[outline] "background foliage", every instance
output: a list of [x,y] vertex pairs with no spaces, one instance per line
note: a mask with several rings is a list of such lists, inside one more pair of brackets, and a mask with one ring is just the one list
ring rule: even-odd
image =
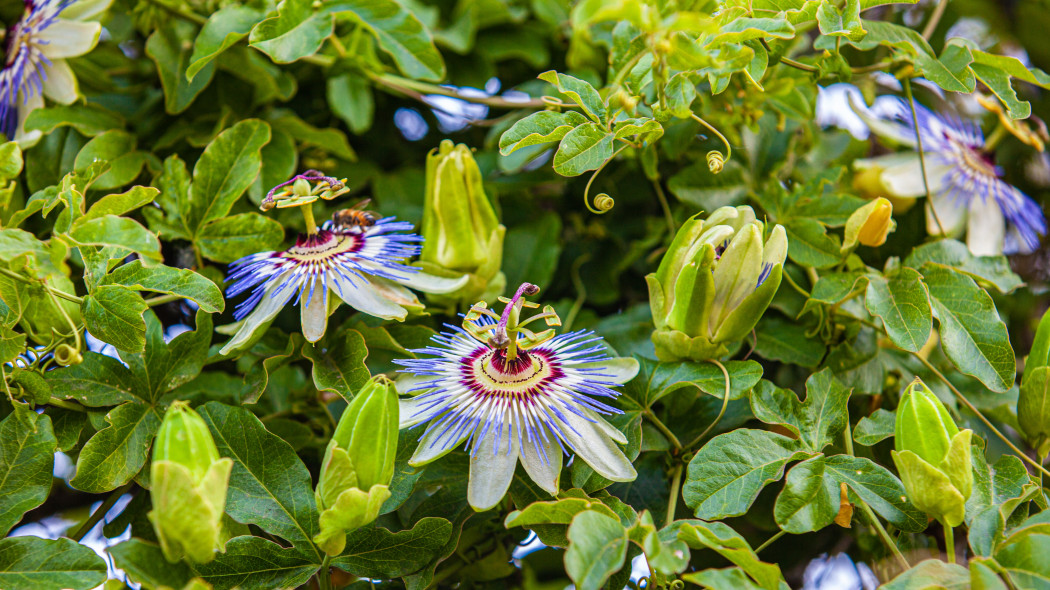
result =
[[[403,433],[390,497],[377,523],[354,532],[332,565],[336,586],[428,586],[622,587],[641,554],[656,586],[692,583],[716,589],[798,587],[809,559],[841,550],[870,565],[887,588],[1038,588],[1050,584],[1043,477],[992,431],[1034,457],[1017,432],[1018,370],[1044,307],[1048,262],[1043,249],[1027,257],[974,257],[961,242],[927,238],[921,206],[895,214],[897,229],[883,246],[842,253],[842,226],[863,201],[850,162],[884,148],[814,123],[818,85],[850,80],[872,95],[875,72],[922,77],[948,93],[994,92],[1013,118],[1050,116],[1043,90],[1050,78],[1005,55],[1024,50],[1035,65],[1050,63],[1050,7],[1043,1],[713,0],[644,2],[311,0],[114,0],[98,47],[70,62],[86,100],[34,110],[24,125],[44,137],[24,151],[12,142],[0,146],[0,348],[7,394],[0,403],[0,527],[4,533],[57,514],[69,520],[65,538],[10,536],[0,541],[0,588],[95,588],[113,573],[81,540],[105,514],[109,562],[143,587],[273,588],[306,585],[322,566],[313,484],[336,417],[369,376],[395,370],[391,360],[412,355],[455,310],[431,307],[431,315],[388,324],[341,308],[322,342],[306,343],[293,310],[282,314],[260,342],[236,359],[218,355],[233,310],[220,291],[227,262],[289,244],[304,226],[297,212],[257,210],[268,189],[310,167],[350,181],[347,201],[323,203],[320,219],[364,196],[383,214],[421,223],[426,154],[447,136],[472,147],[506,232],[502,269],[509,285],[534,282],[571,327],[595,329],[618,354],[636,356],[643,369],[617,402],[638,480],[612,486],[579,461],[568,467],[558,499],[521,477],[502,506],[476,514],[465,503],[467,455],[460,450],[420,470],[406,466],[415,438]],[[702,210],[747,203],[789,232],[787,279],[750,340],[726,356],[731,388],[712,363],[657,363],[645,281],[683,220]],[[234,460],[226,512],[239,531],[213,563],[197,566],[164,561],[149,522],[149,449],[167,406],[189,400],[209,425],[221,455]],[[958,534],[959,565],[942,562],[943,530],[907,501],[891,460],[893,414],[901,388],[919,375],[975,434],[975,488]],[[1041,155],[1009,135],[996,153],[1009,181],[1041,202],[1047,183],[1031,173]],[[988,25],[983,45],[946,42],[948,28],[967,17]],[[75,476],[52,479],[56,450],[73,459]],[[548,547],[523,556],[513,553],[532,531]],[[21,3],[4,3],[2,16],[17,20]],[[708,432],[728,394],[725,416]],[[731,155],[707,123],[726,135]]]

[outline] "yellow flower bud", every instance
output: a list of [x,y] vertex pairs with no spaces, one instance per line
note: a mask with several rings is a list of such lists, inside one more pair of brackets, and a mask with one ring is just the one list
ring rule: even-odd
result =
[[895,223],[892,218],[893,206],[889,200],[879,197],[858,209],[849,217],[845,229],[845,239],[841,250],[845,252],[855,248],[859,244],[872,247],[884,244],[888,234],[895,229]]

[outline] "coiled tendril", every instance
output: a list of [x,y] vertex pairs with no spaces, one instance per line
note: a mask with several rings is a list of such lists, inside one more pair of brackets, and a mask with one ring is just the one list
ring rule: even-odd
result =
[[720,151],[716,150],[708,151],[706,158],[710,171],[714,174],[718,174],[723,170],[725,162],[725,157]]

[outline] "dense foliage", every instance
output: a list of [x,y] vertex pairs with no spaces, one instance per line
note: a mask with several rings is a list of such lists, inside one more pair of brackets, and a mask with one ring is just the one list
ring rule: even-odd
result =
[[1050,75],[1031,64],[1050,63],[1045,1],[767,0],[30,0],[0,3],[6,50],[0,86],[0,344],[0,588],[365,588],[370,587],[681,588],[688,584],[719,590],[799,588],[810,559],[845,552],[892,588],[1050,588],[1050,538],[1043,462],[1050,451],[1050,319],[1041,325],[1049,264],[1041,246],[1050,168],[1044,149]]

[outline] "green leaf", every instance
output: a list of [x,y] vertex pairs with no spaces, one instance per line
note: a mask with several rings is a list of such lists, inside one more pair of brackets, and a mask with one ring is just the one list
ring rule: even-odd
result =
[[1012,87],[1011,78],[1015,78],[1045,88],[1050,88],[1050,75],[1037,68],[1028,69],[1018,58],[1010,56],[992,54],[978,50],[971,50],[974,62],[970,67],[980,81],[989,87],[1003,103],[1007,109],[1007,113],[1011,118],[1018,119],[1027,118],[1031,113],[1031,106],[1029,102],[1020,100]]
[[888,438],[894,436],[895,420],[895,412],[879,408],[869,416],[864,417],[859,421],[854,429],[853,434],[854,440],[858,443],[867,446],[871,446]]
[[290,111],[281,109],[271,113],[268,119],[274,130],[286,133],[306,146],[315,146],[339,158],[349,161],[355,161],[357,157],[343,132],[337,129],[329,128],[322,129],[307,123]]
[[767,381],[760,381],[751,397],[751,407],[756,418],[769,424],[780,424],[798,436],[803,446],[810,451],[819,452],[833,441],[848,425],[847,405],[851,391],[837,381],[830,369],[825,369],[808,377],[806,384],[807,395],[804,402],[800,402],[792,391],[779,388]]
[[840,251],[840,244],[838,238],[827,234],[825,226],[815,219],[805,218],[792,218],[785,226],[788,237],[788,254],[791,260],[802,266],[810,266],[818,269],[829,268],[840,263],[843,257]]
[[905,266],[918,269],[928,262],[944,265],[969,276],[975,280],[991,284],[1002,293],[1007,294],[1024,284],[1021,278],[1011,270],[1009,262],[1005,256],[974,256],[964,243],[954,240],[943,239],[937,241],[921,245],[912,250],[904,262]]
[[6,535],[22,518],[25,513],[43,503],[47,498],[51,489],[54,458],[57,442],[52,427],[51,419],[45,414],[38,414],[17,404],[15,410],[0,421],[0,497],[4,498],[0,513],[0,534]]
[[618,519],[593,511],[586,511],[577,515],[573,520],[568,531],[569,546],[564,557],[565,569],[577,587],[582,590],[599,590],[611,575],[622,568],[627,555],[628,539],[627,531]]
[[1050,554],[1050,534],[1014,534],[1006,539],[994,556],[1000,566],[1006,570],[1015,588],[1034,589],[1044,588],[1050,578],[1050,562],[1046,559],[1046,555]]
[[209,84],[214,74],[214,64],[210,63],[197,72],[192,81],[187,78],[186,73],[190,61],[192,44],[196,33],[195,26],[180,19],[172,18],[154,31],[147,41],[145,48],[146,53],[156,64],[165,97],[165,109],[170,114],[177,114],[183,112]]
[[315,11],[311,0],[285,0],[277,6],[277,15],[266,19],[254,26],[249,37],[249,45],[268,55],[275,63],[290,63],[316,53],[324,42],[333,32],[334,18],[329,11]]
[[946,355],[961,372],[977,378],[990,389],[997,392],[1006,392],[1014,384],[1016,367],[1014,354],[1005,325],[1000,318],[991,297],[969,277],[946,266],[927,262],[922,266],[921,271],[929,290],[935,316],[939,322],[942,345]]
[[543,289],[549,285],[554,275],[562,248],[562,224],[560,216],[552,212],[547,212],[523,224],[513,226],[507,231],[504,242],[502,270],[506,273],[507,285],[519,285],[526,281],[536,285]]
[[86,351],[80,364],[46,372],[45,377],[58,397],[75,400],[83,405],[90,407],[107,407],[139,399],[136,392],[142,385],[135,380],[129,378],[128,372],[118,359],[113,358],[90,351]]
[[159,241],[155,235],[133,219],[111,215],[106,215],[91,219],[82,219],[75,223],[69,233],[69,237],[79,246],[94,246],[102,248],[109,247],[121,248],[155,260],[161,260]]
[[715,437],[705,444],[694,456],[688,466],[686,482],[683,488],[683,496],[687,506],[693,509],[698,518],[710,520],[743,514],[747,511],[765,485],[781,478],[786,464],[791,461],[810,454],[800,449],[799,442],[769,431],[741,428]]
[[190,82],[209,64],[224,51],[245,37],[264,15],[257,10],[246,6],[232,5],[226,6],[211,14],[194,41],[193,50],[186,72],[186,76]]
[[93,137],[114,129],[121,129],[124,125],[124,119],[119,115],[95,103],[74,104],[68,105],[55,105],[44,108],[34,109],[27,117],[24,125],[26,131],[40,130],[45,135],[60,127],[67,126],[73,127],[79,133],[89,137]]
[[246,524],[251,523],[271,534],[279,536],[290,542],[301,553],[320,563],[321,555],[310,539],[319,532],[317,514],[310,473],[288,443],[267,431],[261,422],[249,410],[224,405],[217,402],[208,402],[198,412],[210,428],[220,455],[234,459],[234,465],[230,478],[226,511],[234,520]]
[[263,121],[256,119],[246,119],[224,131],[208,144],[194,168],[190,194],[190,208],[184,212],[186,225],[195,234],[203,224],[226,216],[236,201],[253,182],[261,167],[261,149],[270,139],[270,127]]
[[319,391],[334,391],[347,400],[351,400],[371,376],[364,362],[368,352],[363,336],[357,330],[347,330],[338,335],[334,333],[325,340],[332,343],[326,350],[317,344],[305,343],[302,352],[303,356],[311,361],[313,365],[312,375],[314,383]]
[[1007,520],[1019,505],[1032,494],[1038,492],[1021,460],[1012,455],[1003,455],[991,466],[984,460],[984,454],[975,447],[972,455],[973,473],[974,478],[972,492],[966,503],[966,520],[970,545],[977,555],[990,556],[1004,531]]
[[171,563],[165,558],[159,545],[135,537],[107,548],[107,552],[113,557],[116,566],[127,573],[130,580],[151,588],[158,588],[164,586],[175,588],[183,588],[195,574],[183,561]]
[[777,499],[774,511],[776,521],[781,528],[789,533],[798,534],[819,530],[831,524],[839,511],[840,503],[840,486],[844,482],[851,492],[869,505],[874,511],[901,530],[915,533],[927,527],[927,516],[905,500],[906,492],[902,484],[890,471],[866,458],[846,455],[836,455],[828,457],[817,456],[796,465],[788,473],[785,479],[785,487]]
[[332,565],[358,577],[391,579],[408,575],[418,571],[438,554],[452,536],[452,524],[443,518],[425,517],[416,522],[411,529],[394,532],[378,527],[358,529],[347,536],[346,548],[340,556],[332,560]]
[[678,531],[678,538],[694,549],[710,548],[745,571],[762,588],[769,590],[776,590],[780,588],[783,578],[778,565],[762,562],[744,538],[726,524],[718,522],[681,521]]
[[928,79],[947,91],[970,93],[974,91],[976,81],[972,71],[966,67],[967,62],[958,67],[950,68],[936,57],[928,42],[916,31],[904,26],[889,22],[874,20],[864,20],[863,25],[867,32],[861,42],[851,42],[862,50],[871,49],[878,45],[893,47],[914,63],[916,70]]
[[91,187],[101,190],[113,189],[128,184],[138,176],[146,160],[145,154],[135,150],[137,137],[127,132],[114,129],[102,133],[88,141],[78,153],[74,162],[74,169],[79,170],[85,169],[96,161],[106,162],[109,168],[95,180]]
[[393,0],[333,0],[324,5],[324,10],[331,14],[350,13],[361,24],[374,34],[380,48],[390,56],[404,75],[417,80],[438,81],[444,79],[446,72],[444,61],[434,45],[430,32],[412,12]]
[[697,572],[686,573],[681,576],[683,580],[711,590],[759,590],[761,587],[751,580],[743,570],[737,567],[719,569],[708,569]]
[[118,267],[100,280],[100,285],[122,285],[131,289],[175,295],[191,300],[205,312],[212,313],[224,311],[225,301],[221,291],[212,281],[191,270],[158,265],[145,268],[140,261],[136,260]]
[[82,314],[87,328],[93,336],[122,350],[137,352],[144,350],[146,326],[143,314],[148,308],[140,295],[129,288],[119,285],[103,285],[95,289],[85,297],[82,306]]
[[707,43],[708,48],[729,43],[740,43],[753,39],[790,39],[795,37],[795,28],[785,19],[781,17],[769,18],[758,18],[736,17],[720,28],[720,32]]
[[938,559],[927,559],[902,573],[886,584],[880,586],[880,590],[965,590],[969,588],[970,577],[967,568],[959,565],[947,563]]
[[278,221],[253,212],[230,216],[207,223],[198,231],[194,242],[200,250],[202,256],[214,261],[224,263],[232,262],[249,254],[276,249],[280,244],[284,235],[284,229]]
[[84,215],[82,219],[92,219],[108,215],[121,215],[135,210],[154,201],[160,191],[152,187],[136,186],[123,193],[106,195],[93,204]]
[[595,123],[588,122],[570,131],[563,137],[553,160],[554,171],[563,176],[577,176],[587,171],[594,170],[598,168],[613,156],[613,145],[614,135],[608,132],[601,126]]
[[370,129],[373,122],[375,108],[371,84],[363,76],[347,74],[337,76],[327,79],[327,97],[329,107],[336,116],[343,120],[354,134],[361,135]]
[[863,28],[859,14],[860,10],[860,0],[847,0],[842,10],[829,2],[822,2],[818,8],[816,13],[819,30],[823,35],[847,37],[852,40],[859,40],[867,33]]
[[888,335],[895,345],[912,352],[918,352],[929,338],[932,327],[932,310],[928,291],[918,272],[910,268],[902,268],[898,273],[888,279],[881,276],[871,277],[866,293],[865,303],[868,311],[882,319]]
[[[638,375],[626,385],[625,393],[644,407],[649,407],[662,398],[684,388],[694,388],[720,399],[724,396],[725,389],[725,379],[720,369],[712,363],[700,363],[688,361],[678,362],[659,362],[639,357],[640,369]],[[730,379],[730,400],[743,398],[760,381],[763,371],[761,365],[755,361],[726,361],[724,365],[729,373]]]
[[294,548],[285,548],[271,541],[256,536],[238,536],[226,543],[225,552],[216,554],[215,559],[209,563],[195,566],[195,572],[216,590],[248,589],[295,588],[305,584],[319,568],[321,562],[305,556]]
[[65,538],[52,540],[28,536],[0,539],[0,586],[6,590],[39,590],[43,588],[62,588],[72,590],[86,590],[96,587],[106,579],[106,562],[90,548]]
[[512,511],[505,519],[504,526],[508,528],[519,526],[530,528],[537,525],[569,525],[577,515],[586,510],[592,510],[613,518],[618,518],[615,512],[599,500],[590,498],[569,497],[556,500],[533,502],[521,510]]
[[558,112],[554,111],[539,111],[519,120],[500,136],[499,147],[501,155],[506,156],[521,148],[550,142],[559,141],[571,130],[587,122],[587,118],[575,111]]
[[756,328],[757,343],[755,349],[756,353],[764,359],[780,361],[810,368],[817,366],[825,356],[826,346],[818,339],[805,335],[804,328],[798,324],[792,323],[775,314],[767,314],[760,321]]
[[668,189],[680,200],[704,211],[713,211],[719,207],[740,204],[749,190],[744,177],[743,168],[730,160],[722,172],[716,175],[711,172],[706,162],[701,160],[679,170],[668,181]]
[[70,485],[79,490],[91,493],[104,493],[115,489],[125,484],[138,474],[145,463],[151,442],[160,427],[162,416],[156,409],[149,405],[137,401],[125,403],[111,410],[105,417],[107,426],[99,431],[85,444],[78,457],[75,477],[70,480]]
[[539,75],[538,78],[552,84],[558,91],[567,96],[584,111],[586,116],[596,123],[603,123],[606,119],[608,114],[606,105],[597,90],[587,82],[566,74],[562,74],[552,70]]

